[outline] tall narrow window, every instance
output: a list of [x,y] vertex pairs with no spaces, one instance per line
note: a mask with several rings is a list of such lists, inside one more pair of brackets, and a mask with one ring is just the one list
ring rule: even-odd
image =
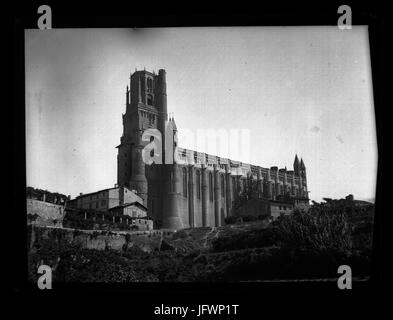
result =
[[147,104],[149,105],[153,105],[153,96],[150,94],[148,94],[147,97]]
[[276,185],[274,182],[272,185],[272,195],[275,196],[276,196]]
[[150,93],[153,89],[153,82],[151,78],[147,78],[147,89]]
[[209,198],[211,202],[213,199],[213,177],[212,173],[209,173]]
[[196,172],[196,184],[197,198],[200,199],[201,193],[201,191],[200,172],[198,169]]
[[224,175],[221,175],[221,196],[224,197],[225,197],[225,186]]
[[183,196],[186,197],[187,197],[187,172],[186,168],[184,168],[182,169],[183,173]]

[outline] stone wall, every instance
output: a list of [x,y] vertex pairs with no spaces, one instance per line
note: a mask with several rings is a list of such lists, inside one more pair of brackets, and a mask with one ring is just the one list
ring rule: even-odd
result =
[[67,244],[80,246],[81,248],[101,250],[109,249],[118,250],[123,250],[127,248],[136,247],[146,252],[149,252],[160,249],[163,237],[172,234],[172,231],[161,230],[139,231],[130,232],[120,231],[115,232],[111,231],[87,230],[82,230],[66,228],[61,228],[33,225],[28,226],[28,232],[29,248],[39,247],[42,240],[50,240],[58,243],[62,242]]
[[32,224],[44,226],[52,226],[61,227],[63,222],[64,214],[64,206],[52,203],[42,201],[34,199],[26,199],[27,203],[27,220],[29,224]]

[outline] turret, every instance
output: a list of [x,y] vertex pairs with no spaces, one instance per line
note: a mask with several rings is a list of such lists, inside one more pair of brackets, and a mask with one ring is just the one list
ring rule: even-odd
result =
[[299,160],[298,158],[296,153],[294,162],[293,167],[295,175],[299,175],[300,173],[300,167]]
[[300,164],[300,175],[303,176],[301,177],[305,179],[306,177],[306,168],[304,164],[303,159],[301,159]]

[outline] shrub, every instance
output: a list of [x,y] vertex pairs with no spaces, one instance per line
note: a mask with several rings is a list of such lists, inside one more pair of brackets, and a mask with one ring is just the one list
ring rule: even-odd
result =
[[218,252],[236,250],[244,249],[249,248],[260,248],[275,245],[278,239],[277,236],[277,229],[269,227],[271,228],[258,229],[250,230],[245,230],[237,234],[232,234],[221,236],[212,242],[212,248],[214,252]]
[[325,212],[313,213],[295,212],[294,214],[282,217],[277,226],[280,240],[284,246],[305,252],[321,254],[334,254],[347,256],[350,255],[352,248],[352,229],[350,224],[347,220],[346,216],[344,212],[339,212],[335,214],[330,214]]
[[256,221],[258,218],[256,216],[250,215],[242,215],[240,216],[243,222],[245,222]]
[[226,225],[227,223],[228,225],[237,223],[240,219],[239,217],[235,216],[229,216],[224,219]]

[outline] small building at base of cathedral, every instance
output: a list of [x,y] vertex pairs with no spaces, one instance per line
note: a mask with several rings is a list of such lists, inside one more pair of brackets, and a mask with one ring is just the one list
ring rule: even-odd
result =
[[135,191],[123,186],[119,186],[115,185],[113,188],[109,188],[101,190],[86,194],[81,194],[74,199],[68,201],[67,206],[73,208],[95,210],[102,211],[106,211],[114,207],[125,204],[137,202],[143,205],[143,200]]
[[273,221],[282,216],[284,216],[293,213],[294,207],[294,205],[295,204],[277,200],[271,200],[270,203],[270,215]]
[[147,208],[139,202],[132,202],[134,203],[129,203],[117,206],[108,210],[116,217],[122,217],[122,219],[128,219],[131,225],[136,227],[140,230],[153,230],[153,220],[147,216]]
[[117,216],[127,216],[135,218],[140,217],[146,217],[147,215],[147,208],[142,204],[138,202],[134,202],[130,203],[126,203],[109,209],[109,211],[113,213]]

